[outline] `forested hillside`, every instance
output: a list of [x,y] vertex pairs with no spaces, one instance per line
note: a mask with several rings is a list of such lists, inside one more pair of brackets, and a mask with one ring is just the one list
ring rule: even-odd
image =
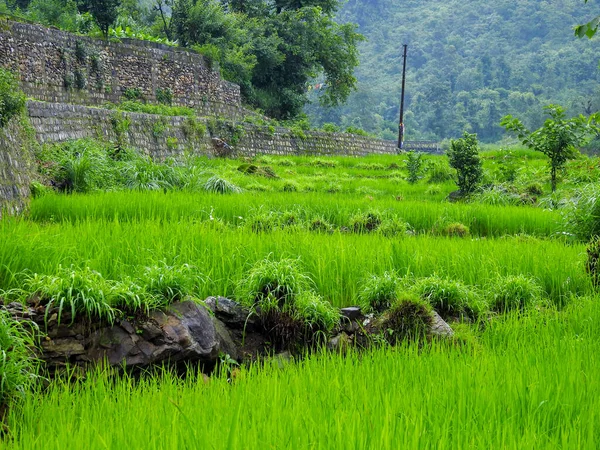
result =
[[466,130],[477,133],[483,141],[496,141],[502,137],[504,131],[498,125],[501,117],[508,113],[522,117],[530,127],[537,127],[543,119],[543,105],[555,102],[566,107],[571,114],[590,114],[600,108],[600,69],[600,43],[596,40],[574,38],[572,27],[598,14],[598,3],[579,0],[494,0],[349,0],[337,14],[337,21],[359,23],[359,30],[368,40],[359,45],[361,62],[356,74],[359,81],[358,88],[345,106],[329,109],[311,106],[306,109],[316,124],[331,122],[344,126],[358,126],[392,140],[397,133],[402,63],[402,44],[408,44],[408,62],[405,124],[408,139],[439,139],[456,137]]

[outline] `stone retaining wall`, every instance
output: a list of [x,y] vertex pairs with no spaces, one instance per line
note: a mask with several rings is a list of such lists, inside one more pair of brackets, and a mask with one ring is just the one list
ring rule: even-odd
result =
[[[285,128],[270,129],[267,127],[232,121],[185,117],[169,117],[146,114],[124,112],[74,105],[28,101],[28,109],[31,123],[36,132],[37,140],[42,143],[60,142],[88,137],[117,141],[118,137],[115,130],[115,121],[124,120],[129,123],[121,138],[124,144],[135,147],[152,157],[162,160],[168,157],[178,157],[186,151],[196,154],[212,154],[214,150],[211,138],[216,137],[221,139],[232,147],[232,155],[253,156],[259,154],[282,155],[339,155],[362,156],[369,154],[396,154],[397,150],[395,142],[342,133],[328,133],[316,131],[305,131],[302,137]],[[207,130],[203,136],[191,131],[199,127]]]
[[219,73],[211,69],[204,58],[200,55],[164,45],[134,40],[115,42],[81,36],[37,25],[16,22],[2,18],[0,22],[0,65],[18,74],[24,91],[30,97],[48,102],[99,105],[106,102],[118,103],[124,99],[123,95],[128,89],[132,92],[137,91],[147,102],[157,103],[157,91],[171,89],[173,104],[194,108],[202,114],[216,114],[235,117],[241,110],[241,99],[239,86],[221,79]]
[[30,193],[30,185],[35,173],[32,150],[29,145],[31,139],[23,125],[19,123],[19,119],[13,119],[4,127],[0,129],[0,218],[4,212],[13,213],[18,213],[26,207]]

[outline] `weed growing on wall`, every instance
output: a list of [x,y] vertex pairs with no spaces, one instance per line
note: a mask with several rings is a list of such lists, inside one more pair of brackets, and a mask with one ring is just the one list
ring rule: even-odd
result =
[[6,69],[0,68],[0,128],[4,127],[11,119],[23,113],[25,106],[26,97],[20,88],[16,77]]

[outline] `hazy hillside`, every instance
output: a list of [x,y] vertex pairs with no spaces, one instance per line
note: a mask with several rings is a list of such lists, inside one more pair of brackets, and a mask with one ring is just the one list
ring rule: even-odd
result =
[[396,136],[400,87],[402,43],[408,44],[407,98],[405,120],[408,138],[445,138],[458,136],[465,129],[478,133],[482,140],[498,140],[504,131],[498,126],[499,118],[508,113],[524,117],[530,126],[536,126],[543,119],[542,106],[551,103],[561,103],[573,113],[589,113],[598,109],[600,102],[599,79],[600,43],[596,40],[579,40],[573,36],[572,26],[598,13],[598,6],[592,2],[585,5],[582,0],[496,0],[492,2],[485,0],[349,0],[338,13],[338,21],[359,23],[359,31],[369,39],[361,45],[361,65],[356,73],[360,88],[344,107],[328,110],[312,106],[306,109],[316,124],[331,122],[344,126],[355,125],[389,138]]

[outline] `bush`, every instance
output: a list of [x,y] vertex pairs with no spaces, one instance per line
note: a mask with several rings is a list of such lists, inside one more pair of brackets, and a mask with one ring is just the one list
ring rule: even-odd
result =
[[408,174],[407,181],[412,184],[415,184],[421,178],[421,174],[423,163],[423,154],[419,152],[410,151],[406,153],[407,158],[406,163]]
[[24,111],[25,107],[26,98],[24,94],[21,90],[18,81],[12,73],[4,69],[0,68],[0,128],[4,127],[12,118],[20,115]]
[[483,174],[482,162],[479,156],[479,151],[477,137],[476,135],[465,132],[462,138],[451,141],[450,148],[447,153],[450,166],[456,170],[457,174],[457,185],[462,193],[467,194],[472,193],[481,181]]
[[499,277],[489,285],[490,305],[491,309],[498,312],[505,312],[513,310],[521,310],[539,303],[542,298],[543,291],[539,284],[533,279],[521,274]]
[[4,408],[21,396],[36,383],[38,376],[38,361],[33,357],[31,349],[35,346],[31,335],[5,311],[0,311],[0,424],[2,424]]
[[363,312],[375,312],[380,313],[389,308],[397,298],[397,289],[399,281],[398,277],[394,273],[384,272],[382,276],[374,275],[370,276],[362,282],[359,286],[358,302]]
[[382,317],[378,324],[384,338],[390,345],[395,345],[404,341],[417,341],[426,339],[430,334],[433,321],[431,306],[418,298],[409,294],[403,294]]

